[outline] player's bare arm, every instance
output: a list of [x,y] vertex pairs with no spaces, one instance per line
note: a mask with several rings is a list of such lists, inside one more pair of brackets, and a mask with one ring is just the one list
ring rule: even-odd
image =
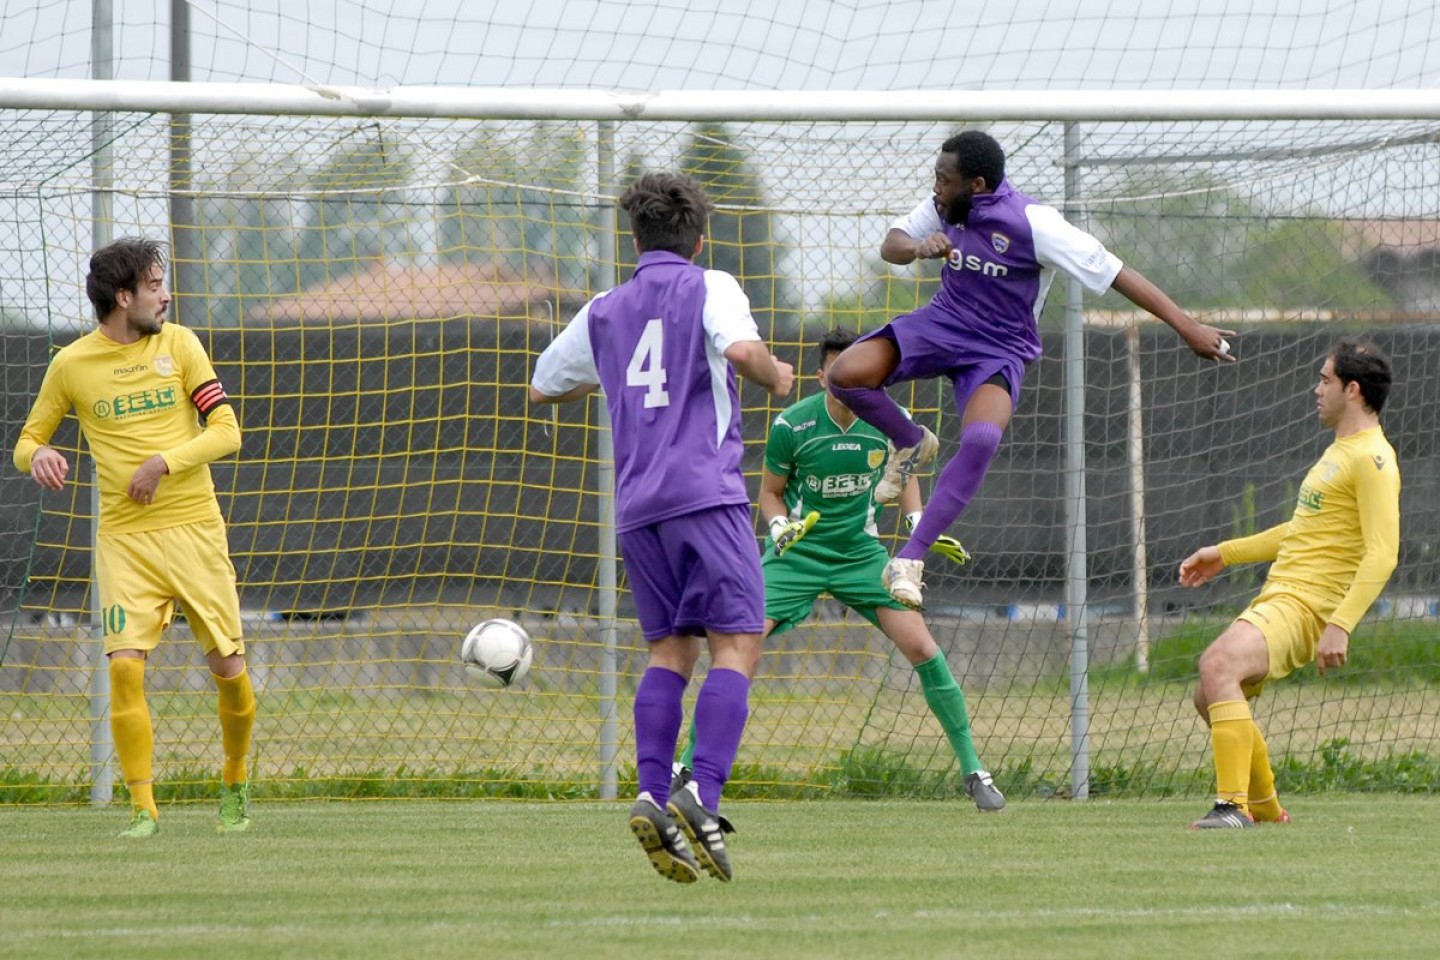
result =
[[1223,570],[1226,565],[1217,544],[1200,548],[1182,562],[1179,569],[1179,580],[1183,587],[1199,587],[1207,582]]
[[952,243],[944,233],[935,233],[918,241],[902,230],[893,228],[887,232],[880,248],[880,255],[884,261],[897,265],[906,265],[917,259],[936,259],[948,256],[952,248]]
[[133,474],[127,492],[130,499],[137,504],[149,504],[153,501],[161,479],[169,473],[168,465],[163,457],[157,454],[147,459]]
[[598,390],[599,384],[581,384],[561,394],[552,396],[540,391],[532,385],[529,389],[529,395],[532,404],[564,403],[577,400]]
[[1135,269],[1125,266],[1112,283],[1112,288],[1123,295],[1133,303],[1149,312],[1173,328],[1197,356],[1219,362],[1234,362],[1237,358],[1229,353],[1226,337],[1235,335],[1235,331],[1218,329],[1197,321],[1182,309],[1158,287]]
[[48,446],[41,446],[33,454],[30,467],[30,473],[35,482],[44,489],[57,491],[62,490],[69,471],[69,461],[56,450]]
[[1317,644],[1316,661],[1318,671],[1322,676],[1327,669],[1343,667],[1347,663],[1349,632],[1334,624],[1327,624],[1323,630]]
[[789,478],[784,475],[776,474],[767,466],[762,469],[758,502],[761,516],[768,526],[774,518],[788,519],[788,511],[784,503],[783,494]]
[[773,356],[764,342],[756,340],[735,342],[725,349],[725,357],[741,375],[763,387],[775,397],[788,396],[793,388],[794,380],[794,370],[792,365]]

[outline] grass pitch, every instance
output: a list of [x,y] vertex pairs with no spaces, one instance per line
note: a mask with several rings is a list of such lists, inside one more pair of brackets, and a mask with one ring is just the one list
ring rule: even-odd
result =
[[496,802],[258,803],[250,834],[216,837],[211,806],[166,807],[158,839],[126,843],[113,837],[126,821],[124,810],[12,808],[0,810],[0,856],[6,886],[0,902],[0,957],[422,958],[801,957],[1167,958],[1435,957],[1440,943],[1440,798],[1373,795],[1287,797],[1295,824],[1202,834],[1184,829],[1205,803],[1020,801],[1000,815],[980,815],[964,802],[840,801],[727,804],[742,833],[733,840],[736,882],[675,885],[656,877],[625,826],[626,804]]

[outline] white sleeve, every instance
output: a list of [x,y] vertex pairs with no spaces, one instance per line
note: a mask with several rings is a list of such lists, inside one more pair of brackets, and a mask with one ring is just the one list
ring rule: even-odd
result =
[[751,312],[747,296],[735,278],[727,272],[707,269],[703,275],[706,291],[703,312],[703,325],[714,351],[722,356],[727,348],[737,342],[762,340]]
[[908,214],[894,221],[889,229],[900,230],[913,239],[923,240],[936,233],[945,230],[933,196],[924,199]]
[[1024,209],[1031,227],[1036,256],[1042,265],[1061,269],[1077,279],[1088,289],[1097,294],[1106,292],[1124,265],[1117,257],[1108,251],[1099,240],[1065,220],[1055,207],[1032,203]]
[[592,298],[576,315],[542,353],[537,362],[531,385],[541,393],[550,397],[559,397],[577,386],[600,383],[591,342],[588,316]]

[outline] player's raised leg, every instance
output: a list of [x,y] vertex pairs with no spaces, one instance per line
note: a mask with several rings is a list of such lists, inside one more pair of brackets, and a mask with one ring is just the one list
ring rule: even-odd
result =
[[256,706],[252,683],[242,655],[221,656],[217,650],[208,655],[212,676],[217,688],[217,710],[221,728],[224,757],[221,780],[222,795],[216,832],[235,833],[246,831],[250,825],[249,798],[248,757],[255,717]]
[[174,566],[187,574],[172,586],[185,610],[188,622],[205,655],[217,693],[217,711],[223,750],[220,808],[215,830],[220,834],[244,833],[250,826],[248,761],[256,715],[256,699],[246,663],[235,571],[228,554],[228,542],[223,521],[217,518],[178,526],[159,532]]
[[832,395],[863,420],[877,428],[889,438],[895,449],[874,492],[875,502],[883,504],[896,500],[910,477],[919,469],[933,460],[940,449],[938,440],[930,430],[914,423],[884,389],[884,384],[900,363],[900,351],[895,341],[883,333],[863,339],[846,348],[828,367],[826,386]]
[[1256,823],[1290,823],[1290,815],[1279,803],[1275,775],[1270,763],[1267,743],[1258,725],[1254,723],[1249,790],[1249,810]]
[[880,607],[875,610],[881,628],[912,665],[920,681],[926,702],[944,730],[961,767],[963,790],[982,812],[997,812],[1005,808],[1005,798],[982,763],[974,746],[967,704],[962,691],[919,612]]
[[913,609],[920,606],[924,557],[938,538],[958,519],[978,491],[998,448],[1013,411],[1019,375],[1014,369],[998,371],[1002,363],[973,366],[955,378],[957,402],[962,402],[963,421],[960,448],[939,474],[924,511],[910,538],[887,567],[882,578],[891,596]]

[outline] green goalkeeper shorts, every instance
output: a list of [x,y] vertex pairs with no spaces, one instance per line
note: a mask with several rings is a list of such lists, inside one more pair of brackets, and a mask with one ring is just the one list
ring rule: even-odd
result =
[[890,555],[878,541],[858,542],[852,556],[840,558],[827,550],[821,553],[808,552],[803,540],[780,557],[768,550],[762,560],[765,589],[765,616],[776,623],[771,635],[778,635],[804,622],[811,615],[815,601],[821,594],[828,594],[850,607],[878,627],[877,608],[907,609],[902,604],[892,599],[881,583],[881,575]]

